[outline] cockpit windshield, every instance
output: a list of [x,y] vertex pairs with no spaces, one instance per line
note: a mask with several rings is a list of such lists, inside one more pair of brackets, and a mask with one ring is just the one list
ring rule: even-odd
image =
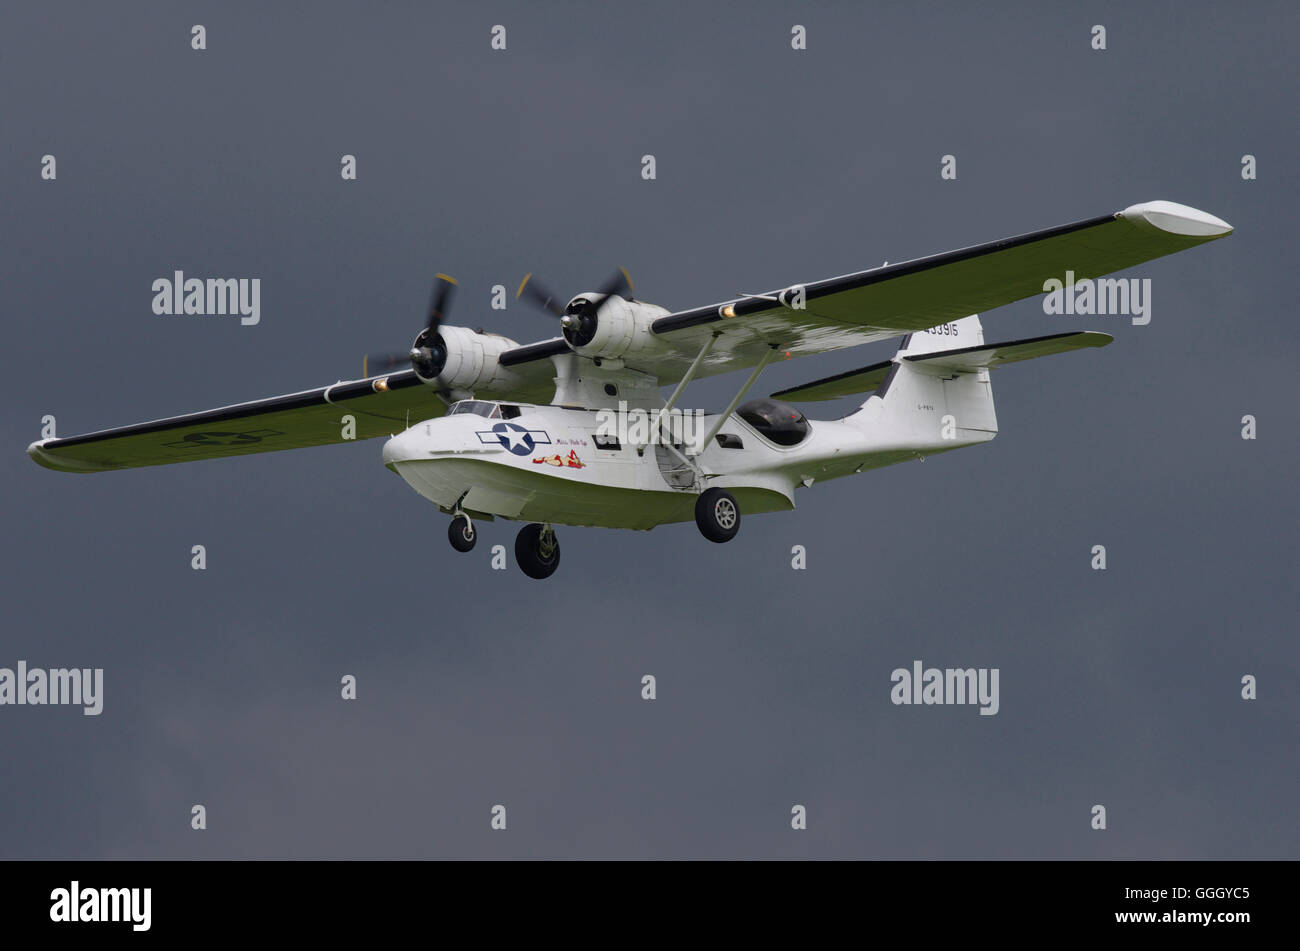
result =
[[447,415],[471,414],[493,419],[498,419],[502,418],[501,406],[493,402],[474,400],[461,400],[452,405],[448,411]]

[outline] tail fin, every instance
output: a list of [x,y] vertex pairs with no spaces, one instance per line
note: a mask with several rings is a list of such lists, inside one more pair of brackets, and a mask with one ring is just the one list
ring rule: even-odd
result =
[[924,354],[981,347],[985,341],[977,314],[929,330],[909,334],[894,358],[887,377],[877,390],[847,422],[878,428],[888,428],[901,438],[940,450],[990,440],[997,434],[997,422],[987,367],[953,369],[940,361],[908,360]]
[[984,337],[981,324],[977,314],[952,322],[909,334],[904,338],[896,358],[934,352],[961,349],[984,345]]

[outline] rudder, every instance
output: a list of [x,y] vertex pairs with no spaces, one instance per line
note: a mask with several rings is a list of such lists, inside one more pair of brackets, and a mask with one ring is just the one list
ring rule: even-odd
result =
[[939,449],[991,440],[998,432],[988,368],[968,372],[906,360],[910,356],[984,346],[984,337],[978,315],[971,315],[960,320],[908,335],[893,360],[894,365],[882,385],[849,420],[877,428],[885,426],[907,437]]

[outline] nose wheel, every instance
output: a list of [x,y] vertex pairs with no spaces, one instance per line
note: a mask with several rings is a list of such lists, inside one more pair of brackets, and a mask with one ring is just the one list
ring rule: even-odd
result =
[[531,523],[523,527],[517,535],[515,545],[515,559],[521,570],[529,577],[540,580],[548,577],[557,569],[560,559],[560,548],[554,531],[550,525]]
[[734,496],[724,489],[715,487],[706,490],[698,497],[695,509],[696,524],[706,539],[718,543],[724,543],[734,538],[738,531],[740,522],[740,511]]
[[462,513],[454,516],[450,522],[448,534],[451,546],[456,550],[463,553],[468,552],[474,548],[477,540],[476,532],[468,516]]

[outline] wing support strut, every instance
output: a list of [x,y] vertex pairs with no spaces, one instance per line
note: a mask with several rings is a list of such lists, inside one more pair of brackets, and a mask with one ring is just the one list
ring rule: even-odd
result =
[[[718,331],[711,334],[706,340],[684,376],[679,382],[665,404],[660,410],[657,419],[658,435],[662,438],[663,430],[663,421],[678,400],[688,384],[693,380],[699,368],[713,347],[722,331]],[[688,461],[669,444],[669,449],[681,458],[684,463]]]
[[701,453],[710,444],[749,390],[756,381],[761,372],[775,356],[778,350],[777,345],[769,345],[770,349],[758,363],[745,383],[720,416],[698,448]]
[[694,378],[703,361],[713,347],[722,332],[718,331],[711,334],[703,345],[687,371],[677,385],[662,409],[662,413],[667,413],[675,404],[683,392],[685,388]]
[[[695,377],[699,369],[721,335],[721,330],[709,335],[684,375],[658,414],[656,423],[658,442],[684,466],[689,468],[694,476],[694,484],[698,485],[704,474],[694,459],[689,458],[668,440],[663,440],[663,422],[682,394],[687,386]],[[639,455],[643,453],[645,446],[637,450]],[[707,439],[697,451],[708,444]]]

